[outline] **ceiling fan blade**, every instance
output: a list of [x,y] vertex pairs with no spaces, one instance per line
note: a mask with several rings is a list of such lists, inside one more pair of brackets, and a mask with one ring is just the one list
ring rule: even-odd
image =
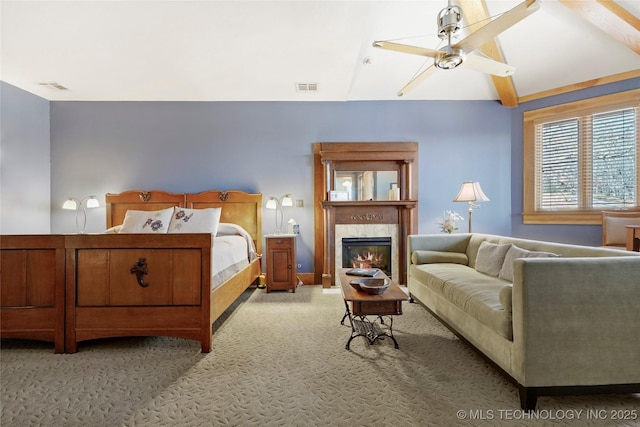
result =
[[453,46],[456,48],[461,48],[464,52],[469,53],[479,48],[487,42],[528,16],[540,8],[539,0],[526,0],[479,29],[475,31]]
[[420,47],[396,43],[392,42],[382,41],[373,41],[373,47],[394,51],[416,55],[435,58],[439,53],[439,51],[431,49]]
[[512,76],[515,72],[515,67],[502,62],[496,61],[487,57],[473,54],[467,55],[461,66],[462,67],[468,68],[485,73],[497,76],[503,77]]
[[436,67],[433,64],[430,66],[415,77],[401,89],[397,94],[397,96],[402,96],[409,92],[420,84],[428,77],[436,71]]

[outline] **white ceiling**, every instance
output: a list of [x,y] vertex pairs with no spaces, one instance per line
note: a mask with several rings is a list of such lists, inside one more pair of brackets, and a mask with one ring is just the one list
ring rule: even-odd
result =
[[[0,2],[1,34],[0,79],[49,100],[108,101],[292,101],[419,100],[490,100],[499,99],[489,76],[469,70],[438,71],[415,90],[398,99],[395,93],[426,65],[425,58],[372,48],[373,40],[389,40],[433,48],[438,47],[436,17],[448,0],[396,1],[279,1],[275,0],[189,1],[5,1]],[[517,68],[513,80],[519,97],[568,85],[640,69],[640,56],[556,0],[542,0],[540,10],[501,34],[498,39],[507,62]],[[517,5],[519,0],[486,0],[490,15],[495,16]],[[640,0],[615,0],[618,4],[640,19]],[[296,83],[318,83],[318,92],[306,93],[296,91]],[[55,82],[69,89],[61,92],[38,83]]]

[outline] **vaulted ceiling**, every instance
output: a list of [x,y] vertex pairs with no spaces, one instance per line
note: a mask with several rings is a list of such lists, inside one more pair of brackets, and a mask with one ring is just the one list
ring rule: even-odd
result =
[[[373,48],[373,40],[387,40],[435,49],[443,45],[437,34],[436,17],[448,0],[398,1],[267,0],[193,1],[4,1],[0,3],[1,34],[0,80],[50,100],[107,101],[295,101],[424,100],[498,100],[508,107],[537,96],[611,81],[640,76],[640,0],[540,0],[541,8],[482,47],[483,54],[516,67],[513,77],[494,77],[467,69],[439,70],[400,99],[395,94],[416,74],[432,63],[433,59]],[[464,35],[519,4],[521,0],[456,0],[463,10]]]

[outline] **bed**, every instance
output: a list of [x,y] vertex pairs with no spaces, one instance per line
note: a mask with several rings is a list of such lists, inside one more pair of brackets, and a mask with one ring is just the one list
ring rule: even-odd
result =
[[[194,194],[134,190],[105,196],[107,233],[27,236],[1,236],[1,295],[2,300],[0,337],[34,339],[54,342],[55,352],[75,353],[79,342],[93,339],[123,336],[171,336],[201,341],[201,352],[211,352],[213,322],[261,275],[262,231],[262,195],[236,191],[210,191]],[[118,232],[129,211],[174,211],[174,207],[200,212],[220,210],[218,233],[188,231],[163,234],[143,234]],[[225,268],[218,268],[228,246],[238,247],[241,240],[244,259],[235,254]]]
[[251,239],[254,251],[248,255],[244,266],[216,283],[216,253],[221,251],[226,236],[214,237],[211,233],[175,234],[138,234],[108,233],[97,235],[74,235],[67,238],[66,252],[67,262],[65,334],[65,352],[72,353],[77,351],[77,343],[90,339],[119,336],[173,336],[201,341],[202,352],[210,352],[212,343],[212,324],[261,273],[262,195],[235,191],[210,191],[194,194],[178,194],[161,191],[132,191],[106,195],[107,227],[109,231],[124,221],[127,211],[156,211],[176,207],[191,209],[221,208],[220,225],[227,230],[235,224]]

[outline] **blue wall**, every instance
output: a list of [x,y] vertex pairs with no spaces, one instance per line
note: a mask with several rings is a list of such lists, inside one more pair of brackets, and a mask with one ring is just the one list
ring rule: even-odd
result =
[[[51,233],[75,232],[74,213],[60,209],[62,202],[69,196],[79,198],[94,193],[102,200],[105,193],[136,189],[159,189],[176,192],[197,192],[209,189],[236,189],[278,197],[287,192],[305,203],[303,208],[285,208],[285,221],[292,217],[301,225],[298,256],[302,272],[313,272],[313,187],[312,142],[360,142],[415,141],[419,143],[419,233],[439,232],[436,222],[445,209],[455,210],[466,218],[466,205],[452,202],[462,182],[468,180],[478,180],[491,201],[474,211],[474,231],[595,245],[600,243],[600,226],[522,226],[522,113],[528,110],[638,87],[637,79],[526,103],[515,109],[505,108],[493,101],[433,101],[287,102],[47,102],[24,92],[19,102],[32,107],[26,114],[33,121],[50,123],[50,151],[29,152],[37,162],[51,162],[50,183],[37,174],[24,176],[24,183],[3,184],[3,193],[18,194],[24,185],[50,194]],[[87,231],[100,232],[105,228],[105,211],[103,207],[89,211]],[[263,232],[274,232],[273,211],[264,210]],[[29,163],[24,152],[18,163],[29,171]],[[3,104],[18,102],[14,97],[3,96]],[[39,110],[40,105],[50,105],[50,113]],[[461,223],[461,231],[466,231],[466,223]],[[5,145],[3,128],[3,163]]]
[[0,86],[0,217],[0,234],[37,234],[50,234],[50,135],[49,102],[41,98],[2,82]]
[[[436,221],[444,209],[454,209],[466,216],[466,205],[451,202],[464,180],[479,180],[490,199],[474,217],[475,230],[509,234],[510,181],[510,111],[493,102],[394,102],[337,102],[315,103],[267,102],[182,103],[178,102],[51,102],[52,200],[61,202],[70,195],[76,197],[135,189],[160,189],[176,192],[197,192],[209,189],[236,189],[278,196],[287,193],[304,201],[304,208],[285,208],[285,221],[292,217],[301,225],[298,255],[303,272],[313,272],[313,186],[312,143],[332,141],[419,141],[419,228],[421,232],[437,232]],[[72,232],[74,224],[68,213],[54,203],[52,211],[52,232]],[[88,231],[101,231],[104,227],[104,208],[89,211]],[[264,210],[264,231],[274,232],[273,212]]]

